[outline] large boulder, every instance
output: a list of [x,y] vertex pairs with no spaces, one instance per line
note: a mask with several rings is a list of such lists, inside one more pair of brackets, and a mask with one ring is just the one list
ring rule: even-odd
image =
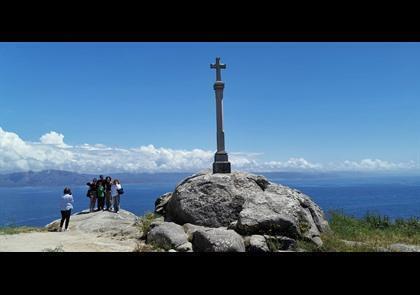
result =
[[160,248],[167,250],[171,249],[175,249],[182,246],[183,249],[187,247],[184,245],[188,243],[188,238],[186,233],[184,232],[183,227],[177,224],[170,222],[165,222],[155,226],[151,229],[147,235],[147,243],[152,244]]
[[241,236],[233,230],[229,230],[225,228],[208,228],[204,229],[198,229],[193,232],[192,243],[194,252],[245,252],[245,247],[244,242]]
[[209,171],[196,174],[178,184],[165,206],[165,221],[171,221],[182,225],[186,223],[214,228],[223,227],[228,227],[245,236],[258,235],[285,236],[294,239],[303,239],[312,241],[318,245],[322,243],[319,238],[320,234],[328,229],[328,224],[321,209],[306,195],[297,190],[268,181],[265,177],[241,172],[234,172],[226,174],[214,174]]

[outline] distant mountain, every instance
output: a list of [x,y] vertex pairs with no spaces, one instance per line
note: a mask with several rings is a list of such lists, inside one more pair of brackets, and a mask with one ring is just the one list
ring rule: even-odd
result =
[[[412,184],[420,184],[420,175],[402,175],[381,173],[339,172],[254,172],[254,174],[258,174],[266,176],[271,181],[287,185],[304,184],[322,184],[324,183],[333,184],[378,183],[376,184],[389,183]],[[83,174],[72,172],[56,170],[44,170],[46,171],[35,172],[31,171],[6,174],[0,174],[0,187],[48,186],[84,185],[94,178],[99,178],[99,175],[87,174]],[[124,184],[144,183],[151,184],[158,184],[177,183],[195,173],[191,172],[173,172],[169,173],[113,173],[109,174],[113,179],[117,178]]]
[[90,175],[58,170],[44,170],[46,171],[35,172],[31,171],[27,172],[19,172],[7,174],[0,174],[0,187],[32,186],[38,186],[61,185],[65,186],[66,185],[85,184],[91,177]]
[[336,186],[357,185],[374,185],[372,184],[380,185],[389,184],[412,185],[420,185],[420,175],[417,173],[398,173],[390,171],[378,172],[365,171],[365,172],[346,171],[322,172],[313,172],[267,172],[257,173],[265,176],[271,181],[282,184],[291,186],[300,185],[332,185]]
[[[13,187],[36,186],[46,186],[85,185],[86,183],[94,178],[99,178],[99,175],[87,174],[82,174],[73,172],[57,170],[44,170],[46,171],[35,172],[31,171],[27,172],[19,172],[7,174],[0,174],[0,187]],[[130,173],[116,173],[114,174],[110,174],[110,177],[119,179],[123,184],[132,183],[164,183],[169,181],[174,182],[180,181],[184,178],[191,175],[193,173],[138,173],[134,174]]]

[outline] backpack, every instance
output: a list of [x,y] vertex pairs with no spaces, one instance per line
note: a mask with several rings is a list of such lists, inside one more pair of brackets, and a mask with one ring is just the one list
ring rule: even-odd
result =
[[87,192],[86,196],[89,197],[91,197],[91,190],[90,188]]
[[124,194],[124,191],[122,187],[121,188],[117,190],[117,193],[120,195]]

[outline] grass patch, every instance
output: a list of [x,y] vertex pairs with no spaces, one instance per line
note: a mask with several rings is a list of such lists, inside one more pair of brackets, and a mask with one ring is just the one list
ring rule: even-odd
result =
[[273,252],[278,252],[276,251],[281,250],[281,245],[278,241],[277,239],[273,238],[271,239],[266,239],[267,246],[270,251]]
[[5,227],[0,227],[0,235],[8,235],[25,233],[34,232],[46,232],[47,230],[46,228],[42,227],[37,227],[19,226],[9,226]]
[[331,231],[320,236],[324,243],[322,247],[318,248],[306,242],[299,241],[298,246],[303,249],[310,251],[343,252],[368,252],[373,251],[378,252],[382,248],[386,248],[395,243],[399,243],[415,245],[420,245],[420,218],[398,219],[392,222],[389,217],[376,214],[368,213],[361,219],[338,212],[330,212],[331,217],[329,221]]
[[139,219],[138,224],[143,234],[143,236],[147,234],[150,230],[150,226],[153,221],[157,218],[161,216],[152,212],[148,212],[145,214]]

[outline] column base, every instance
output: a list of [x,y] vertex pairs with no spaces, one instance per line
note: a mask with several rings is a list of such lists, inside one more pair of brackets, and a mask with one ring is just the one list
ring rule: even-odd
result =
[[220,151],[215,153],[213,167],[213,173],[231,173],[231,164],[228,160],[228,154],[224,151]]
[[231,173],[231,163],[227,161],[222,161],[224,162],[214,162],[213,165],[213,173]]

